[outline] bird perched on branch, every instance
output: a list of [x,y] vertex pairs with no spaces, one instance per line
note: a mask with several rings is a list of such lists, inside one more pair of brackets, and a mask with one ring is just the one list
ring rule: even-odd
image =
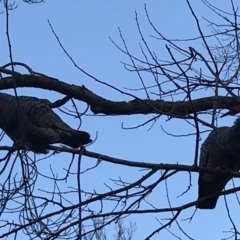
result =
[[17,97],[4,93],[0,93],[0,127],[13,141],[15,145],[22,145],[33,152],[46,154],[48,152],[47,148],[52,144],[57,143],[61,143],[71,147],[76,148],[89,143],[92,142],[88,133],[83,131],[78,131],[73,129],[65,123],[62,120],[51,108],[52,103],[46,99],[39,99],[34,97],[22,96]]
[[[240,167],[240,118],[235,120],[233,127],[221,127],[216,129],[212,131],[204,142],[201,147],[200,159],[199,166],[214,169],[218,169],[235,171],[239,171]],[[220,172],[216,174],[200,173],[198,182],[199,186],[198,200],[204,197],[211,195],[220,193],[224,188],[227,183],[231,178],[228,174],[224,174]],[[204,209],[214,209],[216,205],[219,196],[218,195],[197,203],[197,208]]]

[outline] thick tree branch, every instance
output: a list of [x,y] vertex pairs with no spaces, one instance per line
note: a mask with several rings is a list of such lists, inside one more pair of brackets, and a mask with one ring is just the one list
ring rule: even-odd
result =
[[[212,109],[212,105],[214,100],[214,96],[201,98],[190,101],[180,101],[174,102],[174,101],[134,99],[134,100],[126,102],[126,101],[117,102],[106,99],[92,92],[84,86],[78,86],[60,81],[57,79],[45,76],[21,75],[16,75],[16,87],[29,87],[40,88],[58,92],[81,101],[85,102],[90,105],[92,112],[96,114],[100,113],[108,115],[120,115],[143,114],[147,114],[154,113],[172,116],[181,118],[193,113],[192,104],[196,112],[206,111]],[[240,105],[236,98],[223,96],[218,96],[217,103],[218,109],[233,109]],[[0,85],[0,90],[13,88],[13,81],[12,77],[1,78]]]
[[[127,102],[123,101],[118,102],[106,99],[92,92],[84,86],[80,86],[72,85],[51,77],[30,75],[20,75],[15,75],[17,87],[31,87],[44,89],[58,92],[81,101],[85,102],[90,105],[92,113],[96,114],[100,113],[108,115],[121,115],[144,114],[151,114],[153,113],[166,115],[179,118],[185,117],[193,113],[193,107],[196,112],[211,110],[214,99],[214,96],[200,98],[189,101],[176,101],[178,102],[159,100],[142,100],[138,98]],[[231,110],[236,108],[240,105],[238,99],[232,97],[218,96],[217,103],[217,109],[227,109]],[[13,88],[13,81],[12,77],[6,77],[1,79],[0,84],[0,90]]]

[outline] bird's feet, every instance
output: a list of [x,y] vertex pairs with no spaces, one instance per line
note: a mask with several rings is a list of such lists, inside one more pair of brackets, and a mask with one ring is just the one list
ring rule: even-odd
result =
[[85,151],[86,153],[86,149],[84,145],[81,144],[79,145],[80,149],[82,155]]

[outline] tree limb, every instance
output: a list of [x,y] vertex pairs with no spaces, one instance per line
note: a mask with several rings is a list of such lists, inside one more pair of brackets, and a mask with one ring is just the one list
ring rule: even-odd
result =
[[[76,99],[85,102],[90,105],[91,111],[95,114],[101,113],[107,115],[122,115],[145,114],[153,114],[151,113],[161,114],[173,117],[180,118],[186,117],[191,114],[193,114],[193,107],[196,112],[211,110],[213,102],[216,99],[212,96],[195,99],[191,101],[170,101],[158,100],[140,99],[136,97],[134,100],[128,101],[115,101],[106,99],[94,93],[85,87],[66,83],[57,79],[45,76],[21,75],[15,75],[16,81],[16,87],[30,87],[39,88],[52,91],[56,91],[65,95]],[[232,97],[218,96],[217,103],[217,109],[227,109],[229,110],[234,109],[239,105],[238,99]],[[0,84],[0,90],[13,88],[13,77],[6,77],[1,79]]]

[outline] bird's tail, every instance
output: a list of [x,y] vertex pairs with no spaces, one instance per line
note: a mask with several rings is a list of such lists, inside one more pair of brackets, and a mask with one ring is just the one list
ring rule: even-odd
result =
[[84,145],[92,142],[92,139],[90,138],[90,134],[84,131],[76,131],[80,141],[80,143]]
[[216,206],[219,195],[216,195],[214,194],[217,194],[221,192],[228,181],[229,179],[227,178],[221,179],[217,177],[213,180],[209,182],[205,181],[202,174],[200,174],[198,183],[199,185],[198,200],[200,200],[202,198],[207,197],[213,195],[214,195],[216,196],[209,197],[208,199],[201,201],[197,203],[197,208],[202,209],[214,209]]
[[65,132],[67,131],[62,131],[61,136],[61,140],[60,142],[64,144],[73,148],[78,148],[79,146],[87,144],[92,142],[92,140],[90,138],[90,134],[86,132],[82,131],[78,131],[72,130],[73,131]]

